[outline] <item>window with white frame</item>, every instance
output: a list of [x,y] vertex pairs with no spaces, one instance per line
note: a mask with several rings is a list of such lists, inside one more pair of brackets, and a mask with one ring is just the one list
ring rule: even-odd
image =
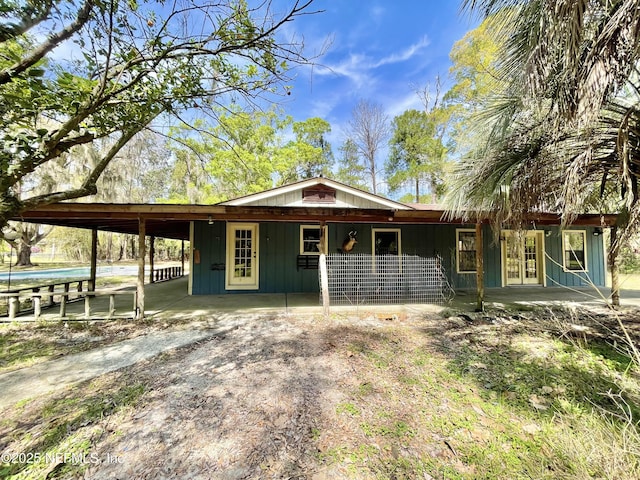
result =
[[385,274],[389,275],[398,274],[402,271],[401,258],[401,229],[379,228],[372,228],[372,239],[373,267],[375,272],[379,274]]
[[[317,225],[300,225],[300,255],[320,255],[321,233],[321,227]],[[325,251],[326,253],[326,239],[324,240]]]
[[456,231],[457,273],[476,273],[476,234],[475,230],[468,229],[458,229]]
[[401,255],[401,247],[400,243],[401,237],[400,229],[391,229],[383,228],[377,229],[372,229],[373,251],[374,255]]
[[586,238],[586,231],[567,230],[563,232],[562,238],[563,248],[563,266],[565,271],[587,271]]

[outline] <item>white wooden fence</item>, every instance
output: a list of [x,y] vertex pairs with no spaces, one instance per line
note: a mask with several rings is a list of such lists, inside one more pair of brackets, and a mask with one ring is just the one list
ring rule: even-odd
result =
[[[49,308],[59,305],[59,319],[71,318],[66,310],[70,302],[70,295],[84,300],[84,311],[72,318],[95,319],[104,318],[110,319],[115,318],[137,318],[136,295],[136,290],[120,290],[88,291],[68,292],[68,283],[65,291],[57,291],[53,290],[44,292],[25,291],[25,290],[4,293],[0,293],[0,298],[6,298],[8,303],[8,315],[4,318],[10,321],[17,320],[37,320],[41,318],[43,308]],[[120,313],[116,312],[116,296],[128,295],[132,297],[131,303],[132,309]],[[92,301],[94,308],[97,301],[106,297],[109,299],[108,310],[104,311],[99,315],[92,315]],[[21,315],[21,305],[30,299],[32,307],[25,313],[32,313],[32,316]],[[59,301],[54,301],[57,296]]]

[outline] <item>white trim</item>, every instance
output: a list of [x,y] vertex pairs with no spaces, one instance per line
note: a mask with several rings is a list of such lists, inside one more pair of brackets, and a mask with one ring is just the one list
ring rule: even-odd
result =
[[396,255],[401,257],[402,253],[401,238],[401,228],[372,228],[371,233],[372,231],[372,254],[375,258],[375,234],[378,232],[393,232],[397,233],[397,237],[398,243],[397,248],[398,250]]
[[[225,275],[225,290],[259,290],[259,223],[237,223],[227,222],[226,227],[226,247],[225,258],[226,262]],[[251,269],[254,282],[250,284],[239,285],[231,283],[231,276],[234,266],[231,260],[233,256],[235,248],[235,238],[232,234],[235,230],[233,229],[241,229],[254,230],[254,236],[252,239],[253,260]]]
[[410,206],[381,197],[323,177],[319,177],[298,182],[257,193],[222,202],[218,205],[240,206],[295,191],[300,190],[317,185],[324,185],[345,193],[351,194],[355,196],[394,210],[414,210]]
[[523,266],[521,273],[520,283],[508,283],[507,272],[507,240],[509,236],[512,236],[517,232],[513,230],[501,230],[500,239],[501,265],[501,283],[502,287],[510,286],[529,285],[539,285],[546,286],[546,247],[544,230],[527,230],[523,232],[522,241],[518,246],[524,249],[524,238],[532,236],[536,237],[536,245],[537,279],[536,283],[529,283],[524,280],[525,270]]
[[189,264],[188,287],[188,295],[193,295],[193,274],[194,270],[193,265],[194,235],[194,221],[191,221],[189,225]]
[[[463,275],[470,274],[476,274],[477,272],[476,268],[471,271],[461,271],[459,263],[459,255],[460,251],[459,246],[459,233],[463,232],[464,233],[471,233],[476,234],[476,229],[461,228],[456,230],[455,246],[456,256],[456,270],[457,274]],[[476,251],[475,247],[473,251]]]
[[[561,250],[563,271],[568,272],[576,273],[583,272],[588,273],[589,269],[588,270],[587,243],[587,234],[586,230],[577,230],[567,229],[561,231],[562,237],[562,252]],[[584,264],[582,269],[571,269],[567,267],[565,254],[566,250],[565,243],[565,233],[578,233],[582,234],[583,238],[583,242]]]
[[327,235],[322,236],[321,226],[316,224],[304,224],[300,225],[299,232],[299,254],[302,255],[318,256],[322,251],[322,246],[319,241],[318,246],[320,251],[316,252],[305,252],[303,246],[304,248],[304,244],[303,231],[305,229],[318,229],[320,236],[320,240],[324,245],[324,252],[327,252]]

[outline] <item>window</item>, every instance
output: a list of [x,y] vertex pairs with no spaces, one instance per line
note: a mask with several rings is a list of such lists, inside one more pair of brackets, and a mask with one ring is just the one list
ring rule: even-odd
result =
[[476,273],[476,235],[475,230],[466,230],[461,229],[456,230],[457,242],[457,269],[458,273]]
[[[320,255],[320,245],[321,237],[320,226],[315,225],[300,225],[300,255]],[[326,237],[325,239],[325,253],[326,251]]]
[[373,267],[375,272],[381,274],[387,274],[391,275],[401,273],[402,268],[401,263],[401,234],[400,229],[392,229],[384,228],[376,229],[372,229],[373,253]]
[[374,255],[401,255],[400,244],[400,229],[372,229],[373,241],[373,249]]
[[586,260],[586,231],[563,231],[563,265],[565,271],[586,271]]

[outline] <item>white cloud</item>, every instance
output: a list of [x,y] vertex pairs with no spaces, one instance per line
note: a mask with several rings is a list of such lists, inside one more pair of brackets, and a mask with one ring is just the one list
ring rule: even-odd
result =
[[418,96],[414,91],[411,91],[400,97],[391,99],[386,102],[386,112],[391,119],[403,113],[407,110],[413,109],[420,110],[424,108]]
[[410,46],[404,50],[400,52],[389,55],[376,62],[372,67],[377,68],[384,65],[393,64],[408,61],[423,49],[428,46],[430,42],[425,35],[420,41]]
[[365,55],[359,54],[350,54],[338,63],[323,65],[319,65],[315,67],[314,73],[321,76],[333,75],[345,77],[349,79],[354,84],[356,88],[361,88],[370,82],[371,78],[368,73],[371,69],[371,62]]
[[430,44],[429,39],[425,36],[415,43],[406,48],[401,51],[392,53],[380,59],[376,60],[364,53],[350,53],[343,57],[341,61],[333,63],[328,63],[324,65],[318,65],[314,67],[314,74],[321,76],[328,76],[333,75],[347,78],[359,89],[374,83],[372,72],[378,68],[387,65],[395,64],[409,61]]

